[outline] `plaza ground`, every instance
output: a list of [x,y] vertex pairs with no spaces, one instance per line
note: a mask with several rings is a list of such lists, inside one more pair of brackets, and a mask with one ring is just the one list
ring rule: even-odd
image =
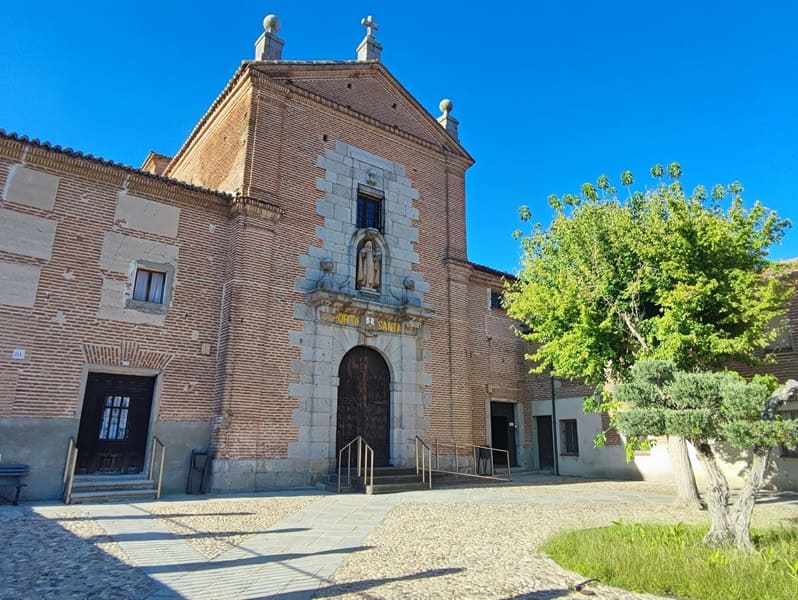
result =
[[[0,570],[0,598],[276,598],[437,598],[536,599],[585,597],[568,589],[582,578],[558,566],[538,551],[543,541],[557,530],[601,526],[615,521],[700,522],[708,520],[707,513],[672,507],[672,487],[657,483],[604,481],[522,474],[511,483],[492,487],[437,489],[379,496],[337,495],[308,489],[248,496],[184,496],[134,504],[67,505],[51,503],[0,507],[0,534],[4,547]],[[798,518],[798,494],[781,493],[761,498],[754,512],[755,526],[795,522]],[[611,588],[599,583],[591,587],[602,599],[654,598]]]

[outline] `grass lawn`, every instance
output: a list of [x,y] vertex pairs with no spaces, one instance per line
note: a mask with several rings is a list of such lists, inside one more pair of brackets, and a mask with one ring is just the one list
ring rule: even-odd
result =
[[545,543],[543,550],[563,567],[612,586],[634,591],[673,596],[694,600],[794,600],[798,598],[798,527],[781,527],[764,530],[751,530],[757,550],[751,553],[743,553],[733,549],[712,549],[701,546],[700,542],[707,530],[707,526],[643,524],[629,524],[616,522],[610,527],[565,532],[556,535]]

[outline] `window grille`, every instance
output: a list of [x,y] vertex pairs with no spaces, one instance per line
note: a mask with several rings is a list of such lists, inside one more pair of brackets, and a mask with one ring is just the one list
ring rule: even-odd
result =
[[378,231],[383,232],[383,203],[382,198],[366,194],[359,192],[357,198],[357,206],[356,225],[358,229],[369,228],[377,229]]
[[126,396],[106,396],[99,437],[100,440],[125,440],[127,437],[127,432],[128,414],[130,402],[130,398]]

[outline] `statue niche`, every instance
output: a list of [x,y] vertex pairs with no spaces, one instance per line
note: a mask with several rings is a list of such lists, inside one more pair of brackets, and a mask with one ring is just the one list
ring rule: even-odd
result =
[[357,252],[356,275],[356,288],[363,291],[370,292],[378,292],[380,287],[381,280],[382,258],[382,252],[379,245],[373,239],[367,238],[360,245]]

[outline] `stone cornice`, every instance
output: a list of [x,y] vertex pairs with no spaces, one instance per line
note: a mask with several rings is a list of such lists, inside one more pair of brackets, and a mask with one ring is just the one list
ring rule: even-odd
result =
[[450,277],[457,278],[467,279],[473,274],[473,266],[468,261],[452,257],[444,258],[444,263],[449,273]]
[[283,209],[279,206],[268,201],[245,196],[236,196],[230,202],[230,216],[233,217],[240,215],[253,216],[274,223],[278,222],[284,214]]
[[473,263],[470,263],[472,266],[471,280],[493,286],[502,286],[504,281],[512,282],[517,279],[513,275],[481,265]]

